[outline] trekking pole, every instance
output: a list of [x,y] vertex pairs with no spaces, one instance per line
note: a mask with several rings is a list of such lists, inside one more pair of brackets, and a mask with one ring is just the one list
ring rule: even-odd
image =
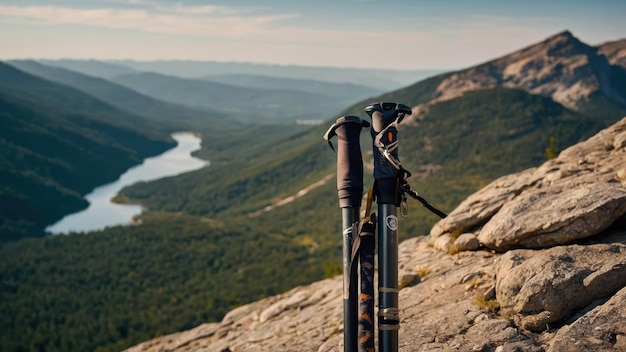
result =
[[380,352],[389,352],[398,351],[399,310],[398,293],[398,221],[396,212],[403,196],[400,185],[398,151],[397,126],[407,114],[411,115],[411,109],[406,105],[395,103],[386,102],[370,104],[364,110],[372,119],[371,132],[373,143],[375,194],[378,207],[378,297],[379,301],[378,316],[378,344]]
[[374,303],[375,299],[374,286],[374,277],[375,235],[377,218],[375,214],[370,214],[373,195],[373,190],[371,187],[368,192],[365,215],[355,243],[353,244],[352,265],[356,264],[356,254],[358,254],[359,274],[358,319],[358,352],[374,352],[374,337],[375,333],[374,322]]
[[357,234],[360,215],[360,209],[363,192],[363,161],[360,146],[360,132],[363,127],[369,127],[370,123],[356,116],[343,116],[336,120],[323,137],[333,149],[330,139],[336,134],[338,138],[337,157],[337,186],[339,202],[342,213],[343,259],[343,301],[344,323],[344,352],[356,352],[358,339],[357,298],[357,265],[352,265],[353,251],[353,242]]

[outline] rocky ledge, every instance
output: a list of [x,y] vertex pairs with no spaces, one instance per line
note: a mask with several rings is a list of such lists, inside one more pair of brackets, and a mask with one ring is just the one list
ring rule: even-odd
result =
[[[559,156],[538,167],[498,179],[471,196],[432,229],[430,236],[409,239],[399,245],[401,329],[400,333],[400,351],[626,351],[626,117],[614,125],[586,141],[564,150]],[[133,347],[127,351],[342,351],[342,279],[338,277],[295,288],[285,293],[240,307],[227,314],[221,322],[204,324],[191,330],[157,338]]]

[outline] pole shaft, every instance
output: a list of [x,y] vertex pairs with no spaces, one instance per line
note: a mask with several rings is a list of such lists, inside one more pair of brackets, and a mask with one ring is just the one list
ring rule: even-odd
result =
[[358,223],[360,214],[360,207],[343,207],[342,212],[343,246],[343,298],[344,320],[344,352],[356,352],[358,339],[358,320],[357,311],[358,303],[357,299],[358,289],[357,265],[350,265],[353,241],[357,233],[357,227],[354,223]]
[[399,308],[398,295],[398,220],[396,216],[396,206],[393,204],[378,204],[379,221],[378,226],[378,243],[379,249],[378,261],[379,281],[378,286],[379,308],[378,312],[379,348],[380,352],[385,352],[398,351]]
[[359,273],[360,287],[358,307],[358,320],[359,352],[374,352],[375,321],[374,316],[375,297],[374,286],[374,267],[375,245],[374,228],[371,235],[361,236],[361,249],[359,253]]

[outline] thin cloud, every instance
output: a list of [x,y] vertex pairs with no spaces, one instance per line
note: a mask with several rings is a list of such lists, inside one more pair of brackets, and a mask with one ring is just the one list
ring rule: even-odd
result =
[[393,32],[370,30],[320,29],[316,28],[297,27],[293,25],[287,25],[285,21],[300,17],[298,13],[278,14],[258,14],[262,9],[215,6],[184,6],[180,4],[167,6],[140,0],[130,0],[135,5],[141,5],[143,8],[99,8],[89,9],[49,6],[0,6],[0,18],[7,18],[18,22],[23,21],[45,25],[77,25],[93,26],[107,29],[140,31],[141,32],[197,36],[229,40],[235,39],[247,42],[254,41],[301,45],[317,44],[327,46],[354,47],[361,43],[407,40],[415,37],[415,32]]
[[[15,22],[39,23],[46,25],[58,25],[77,24],[112,29],[121,29],[134,30],[152,33],[162,33],[203,36],[234,37],[245,35],[253,35],[267,30],[262,27],[280,21],[297,18],[299,14],[260,15],[254,14],[251,8],[239,8],[219,6],[185,6],[178,4],[171,6],[164,6],[152,4],[152,8],[101,8],[89,9],[49,6],[0,6],[0,18],[10,19]],[[144,5],[149,3],[141,1],[136,1],[132,3]]]
[[[369,67],[459,67],[491,59],[542,39],[562,29],[559,24],[544,18],[523,18],[489,15],[472,15],[445,17],[407,13],[403,19],[404,25],[398,27],[396,19],[378,18],[350,18],[346,27],[344,20],[334,22],[330,19],[313,22],[307,20],[307,13],[275,13],[271,8],[204,5],[200,6],[187,6],[181,3],[164,4],[148,0],[110,0],[108,6],[97,8],[75,8],[56,6],[0,6],[0,23],[9,28],[14,23],[64,28],[63,25],[81,25],[118,31],[101,31],[102,39],[97,46],[87,45],[94,40],[77,34],[65,42],[64,36],[50,37],[44,35],[19,41],[20,45],[10,44],[9,36],[0,40],[13,56],[36,56],[41,47],[37,42],[53,38],[57,44],[49,50],[66,47],[78,56],[96,56],[135,52],[146,59],[148,54],[160,58],[186,54],[196,59],[212,59],[262,62]],[[180,40],[161,40],[149,35],[142,37],[142,33],[180,35]],[[136,42],[125,37],[146,38],[141,49]],[[133,36],[118,35],[123,32]]]

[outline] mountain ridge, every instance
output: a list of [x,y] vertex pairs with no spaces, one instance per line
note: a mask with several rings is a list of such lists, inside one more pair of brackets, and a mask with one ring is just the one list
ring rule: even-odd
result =
[[305,66],[234,62],[211,62],[176,60],[151,61],[145,62],[128,60],[112,61],[141,71],[152,71],[184,77],[200,77],[217,73],[224,74],[236,73],[241,74],[254,74],[267,75],[282,78],[294,78],[319,80],[337,83],[349,83],[373,86],[372,82],[376,82],[376,87],[383,90],[392,89],[406,85],[442,71],[437,69],[415,70],[406,70],[354,68],[340,67]]
[[[601,100],[606,109],[612,109],[610,105],[614,105],[616,110],[621,112],[618,117],[626,111],[626,74],[620,67],[610,65],[605,56],[598,53],[598,49],[582,43],[568,31],[563,31],[540,42],[533,44],[514,52],[467,69],[443,74],[429,79],[434,83],[427,93],[431,97],[421,101],[413,107],[414,113],[410,118],[414,122],[422,118],[429,105],[444,100],[451,99],[471,90],[496,86],[523,89],[531,93],[548,96],[570,108],[590,114],[606,117],[606,113],[593,109],[596,100]],[[401,90],[387,94],[398,95],[413,89],[414,85]]]
[[72,59],[61,59],[57,60],[37,60],[48,65],[74,69],[82,73],[107,79],[125,73],[153,72],[183,78],[189,78],[196,79],[217,74],[231,74],[260,75],[292,79],[320,80],[339,84],[347,83],[371,86],[375,84],[378,89],[385,90],[395,89],[444,71],[436,69],[408,70],[378,69],[312,66],[280,65],[239,62],[228,62],[185,60],[167,60],[147,61],[125,60],[108,60],[104,61]]

